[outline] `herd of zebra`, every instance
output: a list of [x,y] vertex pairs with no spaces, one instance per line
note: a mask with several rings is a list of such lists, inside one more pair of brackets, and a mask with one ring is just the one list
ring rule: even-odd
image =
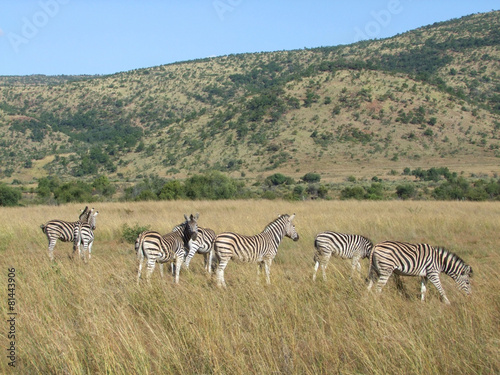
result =
[[[217,286],[226,287],[224,271],[230,259],[259,264],[259,271],[264,266],[267,284],[270,284],[270,268],[283,238],[288,237],[295,241],[300,239],[293,223],[295,215],[280,215],[266,226],[260,234],[247,236],[231,232],[224,232],[217,235],[212,229],[199,227],[197,222],[200,214],[184,216],[185,221],[174,227],[172,232],[163,235],[155,231],[143,231],[135,241],[135,249],[138,261],[137,283],[140,281],[143,264],[146,259],[146,277],[149,282],[157,262],[163,277],[163,263],[171,263],[174,280],[178,284],[181,265],[188,269],[191,260],[196,253],[203,255],[205,268],[209,274],[215,269]],[[399,276],[421,276],[421,300],[424,300],[428,279],[437,288],[444,303],[450,303],[442,287],[439,276],[442,271],[452,278],[460,289],[471,294],[470,279],[473,270],[459,256],[440,247],[433,247],[427,244],[414,244],[396,241],[387,241],[376,244],[364,236],[327,231],[317,234],[314,243],[315,248],[313,282],[321,265],[323,280],[326,280],[326,268],[332,255],[347,259],[352,259],[352,272],[361,270],[360,260],[369,257],[368,290],[377,282],[376,289],[379,293],[393,273],[400,284]],[[52,220],[41,226],[49,241],[49,258],[54,259],[53,251],[57,240],[73,242],[73,256],[77,253],[85,261],[90,259],[98,211],[84,207],[77,222],[69,222],[61,220]],[[83,252],[79,249],[83,244]]]

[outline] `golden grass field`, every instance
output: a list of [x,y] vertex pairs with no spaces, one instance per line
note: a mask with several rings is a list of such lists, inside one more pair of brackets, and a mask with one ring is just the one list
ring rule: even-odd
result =
[[[178,201],[174,202],[109,203],[94,204],[99,213],[91,262],[87,264],[71,258],[72,244],[58,242],[55,249],[56,262],[48,262],[47,241],[39,226],[50,219],[76,220],[84,205],[44,206],[1,208],[0,243],[2,282],[1,308],[4,327],[0,334],[3,352],[0,361],[0,373],[39,374],[481,374],[500,374],[500,253],[499,249],[500,203],[440,202],[384,202],[314,201],[297,203],[281,201]],[[123,225],[141,225],[165,233],[182,221],[184,213],[200,212],[199,225],[219,232],[228,230],[246,234],[257,234],[278,214],[296,213],[295,224],[301,239],[296,243],[285,237],[271,269],[271,285],[266,285],[262,273],[258,279],[256,265],[229,263],[225,273],[227,289],[219,289],[203,269],[203,259],[199,254],[194,258],[189,271],[182,270],[179,284],[175,286],[169,274],[162,280],[156,268],[150,286],[143,282],[136,286],[136,260],[133,245],[121,240]],[[418,298],[420,287],[418,278],[403,278],[409,296],[402,296],[391,279],[381,295],[366,291],[367,259],[362,262],[362,275],[349,281],[350,261],[331,258],[327,281],[312,281],[315,234],[324,230],[363,234],[376,242],[391,239],[440,245],[458,254],[473,268],[472,295],[467,297],[457,290],[452,279],[442,273],[441,280],[451,302],[450,307],[442,303],[435,288],[430,283],[427,299],[423,304]],[[8,347],[7,273],[10,267],[16,268],[16,369],[9,368],[6,354]]]

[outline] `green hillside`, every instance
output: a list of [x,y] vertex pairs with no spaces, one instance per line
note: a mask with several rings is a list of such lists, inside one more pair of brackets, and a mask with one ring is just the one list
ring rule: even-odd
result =
[[345,46],[224,56],[142,69],[106,76],[0,77],[1,181],[35,185],[40,177],[53,176],[63,179],[90,179],[101,174],[118,183],[129,183],[145,175],[181,179],[216,169],[234,178],[242,178],[250,184],[275,173],[299,178],[310,172],[320,173],[323,183],[337,183],[353,177],[361,181],[377,176],[387,179],[402,179],[404,168],[425,168],[445,166],[459,173],[498,177],[500,170],[500,68],[500,14],[496,11],[435,24],[386,39],[362,42]]

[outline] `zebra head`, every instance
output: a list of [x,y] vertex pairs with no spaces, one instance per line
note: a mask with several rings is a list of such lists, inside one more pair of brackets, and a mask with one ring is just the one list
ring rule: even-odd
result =
[[79,220],[82,221],[86,221],[88,218],[88,214],[89,214],[88,210],[88,206],[86,206],[81,212],[79,216]]
[[[299,239],[299,234],[298,234],[292,221],[295,217],[295,212],[292,216],[288,217],[285,223],[285,235],[290,238],[294,241],[298,241]],[[287,216],[289,215],[284,215]]]
[[92,230],[95,230],[96,228],[96,216],[98,215],[98,211],[93,212],[94,208],[92,208],[88,217],[87,223],[89,224]]
[[197,239],[198,229],[197,221],[199,217],[199,212],[195,215],[191,214],[189,217],[185,214],[184,216],[186,221],[185,220],[184,227],[184,232],[185,238],[189,240],[190,241],[194,241]]
[[460,272],[455,275],[455,282],[457,283],[458,289],[463,290],[467,295],[471,294],[471,289],[470,278],[473,274],[472,268],[464,263],[464,266]]

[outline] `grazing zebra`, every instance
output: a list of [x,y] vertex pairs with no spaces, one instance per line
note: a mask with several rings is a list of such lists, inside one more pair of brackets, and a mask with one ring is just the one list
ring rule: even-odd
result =
[[[189,245],[189,251],[185,257],[184,266],[188,269],[191,260],[196,253],[202,254],[204,257],[204,267],[208,273],[211,273],[212,255],[213,243],[216,237],[215,233],[212,229],[208,228],[204,228],[198,227],[198,234],[196,240],[191,242]],[[177,226],[174,231],[178,230],[179,226]]]
[[313,281],[315,281],[318,268],[321,265],[323,280],[326,280],[326,269],[331,256],[335,255],[345,259],[352,259],[352,268],[351,277],[357,267],[358,274],[361,270],[360,260],[370,256],[371,251],[373,247],[373,243],[368,239],[360,235],[338,233],[336,232],[327,231],[318,234],[315,239],[314,243],[316,251],[314,258],[315,265],[313,277]]
[[49,257],[52,262],[54,258],[53,252],[55,245],[58,239],[64,242],[74,242],[74,229],[77,224],[81,222],[83,223],[88,222],[90,213],[87,205],[84,210],[82,210],[78,221],[74,222],[70,222],[56,219],[49,221],[45,224],[40,225],[40,227],[47,237],[48,241],[48,245]]
[[146,277],[149,282],[151,275],[154,270],[156,262],[160,263],[160,270],[162,271],[161,263],[171,262],[175,262],[175,269],[174,282],[178,284],[180,268],[185,256],[185,247],[188,247],[189,241],[195,240],[198,232],[197,222],[198,214],[196,217],[191,214],[189,218],[185,215],[186,221],[181,226],[183,231],[177,231],[169,233],[163,236],[159,233],[154,231],[146,231],[141,233],[138,237],[135,243],[135,248],[139,265],[138,268],[137,283],[140,279],[144,258],[146,258],[147,266],[147,272]]
[[[91,251],[94,239],[94,234],[93,232],[96,228],[96,217],[98,214],[98,210],[94,213],[92,208],[89,215],[88,223],[78,222],[76,223],[74,231],[74,236],[73,255],[78,249],[78,254],[86,263],[87,261],[86,255],[88,251],[88,258],[90,261],[91,255]],[[84,247],[83,253],[81,253],[80,248],[81,243]]]
[[468,294],[471,294],[470,279],[472,275],[472,268],[468,265],[459,257],[455,254],[440,247],[433,247],[427,244],[412,244],[403,242],[391,241],[385,241],[374,246],[370,258],[370,267],[368,276],[369,284],[368,289],[370,289],[377,278],[378,280],[376,289],[379,293],[383,286],[387,283],[388,279],[393,272],[397,275],[414,276],[421,276],[421,300],[423,301],[425,296],[427,280],[430,280],[438,290],[444,303],[450,304],[442,287],[439,276],[442,271],[456,281],[459,289],[464,291]]
[[244,262],[258,262],[260,267],[265,266],[266,280],[267,284],[270,284],[270,269],[272,262],[276,255],[280,243],[285,235],[295,241],[299,240],[299,236],[292,222],[296,214],[291,215],[293,216],[285,215],[279,216],[278,218],[267,225],[262,233],[252,236],[246,236],[230,232],[227,232],[217,235],[214,241],[214,251],[218,264],[216,272],[217,286],[226,286],[224,278],[224,270],[230,259],[234,258]]

